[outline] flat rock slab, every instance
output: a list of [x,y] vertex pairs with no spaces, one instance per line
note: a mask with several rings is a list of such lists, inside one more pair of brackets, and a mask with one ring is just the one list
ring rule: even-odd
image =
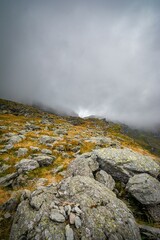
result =
[[149,175],[144,173],[145,174],[140,174],[136,175],[129,179],[129,180],[126,187],[127,191],[141,203],[144,205],[156,205],[160,203],[160,182],[156,179]]
[[147,173],[155,177],[157,177],[159,173],[160,169],[160,167],[151,157],[142,155],[142,154],[135,152],[131,151],[131,150],[126,148],[124,149],[103,148],[103,149],[93,151],[91,157],[94,158],[96,157],[101,169],[112,175],[113,178],[122,182],[127,183],[130,177],[134,176],[135,174],[142,173]]

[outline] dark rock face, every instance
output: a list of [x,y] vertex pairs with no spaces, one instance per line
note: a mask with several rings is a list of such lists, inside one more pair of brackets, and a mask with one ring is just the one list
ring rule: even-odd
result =
[[151,240],[160,240],[160,229],[148,226],[143,225],[139,225],[139,228],[142,236],[146,238],[144,239]]
[[[79,176],[66,178],[58,186],[49,186],[33,192],[30,197],[20,203],[15,216],[10,236],[10,240],[22,239],[23,237],[26,239],[67,239],[81,239],[85,240],[90,239],[101,240],[106,239],[141,240],[139,230],[132,214],[123,202],[117,198],[113,192],[100,183],[99,183],[92,178]],[[68,226],[68,218],[70,222]]]
[[126,148],[127,149],[123,149],[103,148],[105,149],[95,150],[93,153],[91,157],[96,157],[96,159],[99,164],[100,168],[108,173],[116,180],[118,180],[122,182],[127,183],[130,177],[134,176],[135,174],[142,173],[147,173],[152,176],[156,178],[158,175],[160,170],[160,166],[154,162],[152,158],[148,156],[145,156],[141,154],[134,152]]

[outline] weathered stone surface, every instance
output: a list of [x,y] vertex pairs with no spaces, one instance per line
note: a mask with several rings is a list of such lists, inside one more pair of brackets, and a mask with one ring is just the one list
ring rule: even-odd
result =
[[99,165],[96,160],[90,158],[89,155],[85,154],[82,155],[77,157],[69,166],[66,173],[66,176],[73,176],[77,175],[86,176],[93,178],[94,178],[93,172],[94,172],[99,169]]
[[54,156],[40,155],[35,157],[34,156],[34,160],[35,160],[39,163],[40,167],[47,166],[51,165],[56,158]]
[[129,193],[133,196],[140,202],[145,205],[155,205],[160,203],[160,182],[156,179],[149,175],[144,173],[145,174],[140,174],[136,175],[129,179],[128,183],[126,188]]
[[18,175],[17,171],[16,173],[9,174],[5,176],[0,178],[0,186],[2,186],[6,187],[12,184],[13,181]]
[[145,239],[150,240],[160,240],[160,229],[158,228],[156,228],[144,225],[138,225],[140,229],[141,235],[143,237],[145,237]]
[[[87,239],[104,240],[109,239],[137,240],[141,240],[139,230],[133,216],[126,206],[121,200],[117,199],[114,193],[103,185],[92,178],[83,176],[76,176],[74,177],[70,177],[64,180],[56,186],[50,186],[46,187],[42,190],[35,191],[31,194],[30,199],[27,199],[21,202],[17,210],[12,227],[10,236],[10,240],[18,240],[25,236],[26,239],[37,239],[39,235],[43,239],[60,239],[64,240],[67,238],[68,240],[77,239],[89,240]],[[71,211],[77,206],[81,211],[78,227],[80,228],[78,231],[71,228],[69,224],[66,227],[67,221],[63,222],[58,222],[50,219],[50,214],[54,210],[63,215],[60,211],[65,209],[66,214],[69,208],[64,206],[70,206]],[[57,204],[58,209],[49,209],[54,201],[54,206]]]
[[160,169],[160,167],[151,157],[147,156],[145,156],[136,152],[134,152],[126,148],[124,149],[104,148],[105,149],[96,150],[93,152],[92,157],[96,158],[99,164],[101,169],[112,175],[112,176],[115,180],[119,180],[122,182],[127,183],[130,177],[134,176],[135,174],[142,173],[147,173],[155,177],[157,177],[159,173]]
[[18,157],[19,157],[23,156],[27,154],[28,150],[27,148],[19,148],[18,151]]
[[30,171],[39,167],[39,165],[37,161],[32,159],[22,159],[20,162],[15,165],[17,169],[22,171],[25,172]]
[[97,172],[95,176],[95,179],[106,186],[107,187],[111,190],[113,190],[115,186],[115,182],[111,175],[107,174],[105,171],[101,170]]

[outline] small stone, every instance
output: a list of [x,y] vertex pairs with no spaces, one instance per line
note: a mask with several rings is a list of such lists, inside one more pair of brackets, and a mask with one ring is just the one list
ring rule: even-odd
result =
[[77,206],[75,206],[74,210],[77,214],[81,214],[82,213],[81,209]]
[[68,225],[67,224],[65,228],[66,240],[74,240],[74,234],[72,229],[69,224]]
[[52,154],[52,151],[48,149],[43,149],[40,151],[44,154]]
[[66,205],[64,208],[66,213],[69,215],[70,215],[71,210],[71,206],[70,205]]
[[51,211],[50,218],[52,221],[61,222],[65,222],[65,217],[60,213],[61,212],[56,209],[52,209]]
[[69,220],[70,224],[74,224],[75,223],[75,219],[76,215],[75,214],[71,212],[69,216]]
[[19,157],[23,156],[27,154],[28,150],[27,148],[19,148],[18,151],[18,157]]
[[11,144],[9,144],[4,147],[6,148],[4,149],[9,150],[13,148],[13,145]]
[[75,218],[75,225],[77,229],[81,227],[82,223],[80,218],[77,216]]
[[11,214],[8,212],[4,214],[4,218],[7,219],[11,217]]

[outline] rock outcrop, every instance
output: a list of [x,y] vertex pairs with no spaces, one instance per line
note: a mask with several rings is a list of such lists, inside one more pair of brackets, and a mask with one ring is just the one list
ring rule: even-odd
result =
[[131,150],[126,148],[124,149],[104,148],[99,150],[95,150],[92,156],[90,157],[96,158],[96,159],[99,164],[100,168],[107,172],[108,173],[116,180],[118,180],[122,182],[127,183],[130,177],[134,176],[135,174],[142,173],[147,173],[156,178],[158,175],[160,170],[160,166],[150,157],[149,156],[145,156],[139,153],[131,151]]
[[64,179],[61,183],[56,186],[49,186],[33,192],[29,198],[22,201],[18,207],[11,230],[10,240],[29,239],[55,239],[59,240],[68,239],[81,239],[86,240],[90,239],[101,240],[106,239],[113,240],[111,239],[126,240],[141,240],[139,229],[132,214],[125,204],[116,197],[114,193],[102,184],[89,177],[81,176],[77,176]]

